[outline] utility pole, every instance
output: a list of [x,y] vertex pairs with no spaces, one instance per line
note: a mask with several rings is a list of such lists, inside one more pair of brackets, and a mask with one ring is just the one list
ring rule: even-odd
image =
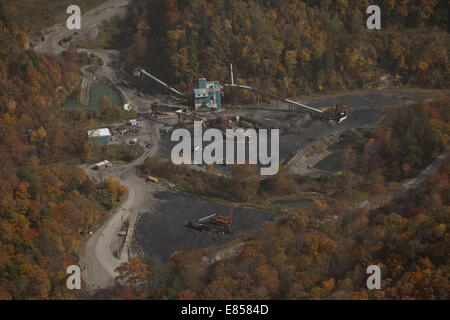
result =
[[233,65],[231,62],[230,66],[231,76],[231,83],[234,87],[234,78],[233,69]]
[[231,90],[231,96],[232,102],[231,100],[233,107],[235,104],[235,95],[234,80],[233,65],[231,62],[230,66],[231,82],[232,85]]

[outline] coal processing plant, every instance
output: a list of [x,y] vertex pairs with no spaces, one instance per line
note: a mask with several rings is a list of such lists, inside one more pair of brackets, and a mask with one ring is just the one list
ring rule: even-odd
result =
[[224,84],[222,87],[218,81],[209,81],[205,78],[198,79],[198,87],[193,89],[192,95],[188,96],[182,93],[140,67],[135,68],[133,72],[134,76],[139,78],[144,77],[151,79],[156,83],[165,88],[174,96],[179,99],[181,103],[176,105],[160,105],[156,104],[152,107],[156,108],[161,107],[180,114],[187,111],[188,113],[205,111],[221,111],[223,108],[222,103],[223,89],[226,87],[232,90],[247,90],[261,96],[288,104],[290,110],[295,109],[309,113],[314,117],[318,118],[325,121],[340,123],[347,119],[347,113],[348,107],[341,103],[336,104],[334,110],[331,109],[323,110],[316,108],[285,98],[245,85],[236,84],[234,81],[233,64],[230,65],[231,84]]

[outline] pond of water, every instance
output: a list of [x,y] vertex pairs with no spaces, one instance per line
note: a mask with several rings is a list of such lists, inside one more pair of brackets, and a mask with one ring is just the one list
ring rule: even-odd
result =
[[70,108],[81,108],[91,110],[97,109],[101,96],[107,96],[110,100],[112,106],[122,106],[122,100],[118,93],[109,85],[103,82],[99,82],[92,85],[90,91],[90,97],[88,106],[83,106],[78,103],[78,93],[75,94],[68,99],[65,103],[65,107]]
[[341,162],[341,154],[339,153],[333,153],[322,160],[315,165],[314,167],[318,169],[329,171],[336,171],[340,170]]

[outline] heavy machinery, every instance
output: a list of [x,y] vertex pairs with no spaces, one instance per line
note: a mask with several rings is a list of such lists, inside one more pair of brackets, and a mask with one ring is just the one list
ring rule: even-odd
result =
[[348,107],[345,105],[341,103],[337,103],[336,105],[335,112],[335,116],[338,120],[339,118],[338,123],[340,123],[345,120],[347,119],[347,111]]
[[225,217],[221,216],[216,217],[215,222],[214,220],[215,224],[217,224],[227,228],[231,228],[232,226],[232,218],[233,212],[232,208],[229,212],[229,217]]
[[210,229],[210,227],[206,224],[198,222],[195,222],[189,221],[187,225],[189,227],[196,230],[201,231],[209,231]]
[[287,103],[288,105],[300,108],[308,112],[322,120],[330,121],[334,121],[340,123],[346,119],[347,119],[347,113],[345,109],[348,108],[341,104],[337,104],[334,112],[326,111],[311,107],[301,103],[285,98],[280,97],[264,91],[244,85],[235,84],[234,81],[233,67],[231,63],[230,67],[231,79],[231,84],[224,84],[224,87],[235,88],[239,89],[248,90],[267,97]]
[[198,231],[211,231],[222,234],[231,232],[232,224],[233,209],[230,209],[228,217],[221,216],[217,216],[217,218],[215,214],[202,218],[195,222],[189,221],[186,226],[190,228],[194,229]]

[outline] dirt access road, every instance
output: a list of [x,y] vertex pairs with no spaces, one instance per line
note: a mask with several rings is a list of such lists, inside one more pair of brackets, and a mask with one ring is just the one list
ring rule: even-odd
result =
[[[100,173],[84,167],[87,175],[96,180],[101,180],[111,176],[130,189],[127,197],[119,207],[115,209],[113,213],[102,227],[93,234],[88,240],[80,261],[83,271],[83,278],[88,290],[102,289],[112,287],[116,275],[115,268],[129,259],[129,247],[134,229],[134,225],[140,212],[148,209],[148,207],[141,207],[144,200],[148,200],[152,193],[163,190],[163,187],[147,183],[136,175],[136,170],[143,162],[146,157],[155,155],[158,150],[159,142],[159,124],[153,124],[149,121],[140,121],[143,127],[140,131],[140,135],[144,135],[150,138],[152,147],[139,159],[132,163],[124,166],[116,166]],[[108,20],[117,15],[125,13],[132,0],[110,0],[82,15],[82,32],[94,32],[100,28],[103,22]],[[121,77],[118,66],[119,52],[115,50],[85,49],[78,49],[89,54],[93,53],[103,61],[103,66],[87,66],[81,70],[86,76],[107,77],[114,83],[121,81]],[[44,31],[44,40],[34,47],[36,54],[59,55],[67,49],[59,44],[65,38],[73,34],[77,30],[68,30],[64,21]],[[131,224],[123,249],[118,259],[113,254],[112,245],[123,223],[127,218]],[[138,98],[138,94],[133,90],[126,89],[125,94],[130,102],[140,110],[148,108],[150,100],[142,98]]]
[[[33,49],[37,54],[55,55],[59,55],[67,49],[60,44],[62,40],[72,35],[76,32],[95,33],[100,29],[103,23],[118,15],[126,13],[128,7],[132,4],[133,0],[109,0],[97,7],[85,13],[82,12],[81,21],[81,30],[69,30],[66,26],[66,21],[55,25],[44,31],[44,40],[36,44]],[[115,83],[120,80],[117,74],[117,63],[120,53],[116,50],[94,49],[79,49],[80,52],[84,51],[89,54],[94,54],[102,60],[104,65],[100,66],[88,66],[82,69],[83,74],[94,75],[98,77],[105,76],[109,78]],[[93,73],[88,70],[93,68]]]
[[[102,23],[109,20],[114,16],[125,13],[127,9],[134,0],[109,0],[97,7],[85,13],[82,12],[81,21],[81,29],[83,32],[96,30],[97,28],[101,27]],[[66,26],[66,20],[49,28],[43,32],[44,40],[34,46],[34,51],[37,53],[52,55],[58,55],[66,50],[59,44],[61,40],[70,36],[78,30],[69,30]]]
[[[136,175],[136,168],[142,163],[144,158],[142,158],[130,165],[114,167],[106,172],[101,172],[104,177],[111,176],[122,184],[128,187],[129,191],[123,203],[115,209],[113,213],[103,226],[93,234],[87,243],[80,262],[83,269],[83,278],[88,290],[102,289],[110,287],[114,284],[114,279],[118,274],[114,271],[120,264],[129,260],[129,249],[137,218],[140,213],[148,210],[148,203],[153,198],[152,194],[156,192],[166,190],[162,186],[154,184],[146,183],[144,179],[140,178]],[[123,248],[118,258],[113,255],[113,251],[112,244],[116,239],[124,221],[128,220],[130,224],[127,237]],[[86,173],[92,178],[97,178],[100,172],[95,172],[89,169],[85,169]]]
[[[163,186],[145,182],[145,180],[137,176],[136,171],[142,164],[147,157],[154,156],[157,151],[158,143],[153,140],[157,136],[155,132],[159,129],[155,126],[150,124],[144,121],[141,130],[143,135],[150,136],[153,147],[145,152],[143,156],[132,163],[125,165],[114,166],[102,171],[95,171],[88,167],[82,167],[90,178],[100,181],[111,176],[123,185],[127,187],[129,191],[125,199],[113,212],[109,218],[102,227],[95,232],[88,240],[80,261],[83,271],[83,278],[88,290],[104,289],[110,287],[114,284],[114,279],[117,275],[115,269],[122,263],[128,261],[130,257],[129,250],[133,238],[136,222],[139,214],[148,210],[150,204],[154,202],[153,194],[157,192],[166,190]],[[112,245],[117,239],[119,230],[127,219],[129,223],[129,228],[125,242],[119,257],[115,257],[113,253],[114,249]]]

